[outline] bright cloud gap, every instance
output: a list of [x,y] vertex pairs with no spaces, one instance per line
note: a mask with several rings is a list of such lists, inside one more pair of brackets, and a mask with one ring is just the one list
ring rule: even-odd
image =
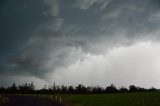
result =
[[138,85],[139,86],[150,87],[152,82],[153,86],[160,87],[159,84],[160,83],[157,79],[160,74],[159,70],[160,68],[160,55],[159,57],[160,50],[160,46],[158,43],[146,42],[138,42],[133,45],[124,47],[123,46],[121,47],[115,48],[110,51],[105,55],[99,55],[87,54],[85,55],[85,59],[82,61],[78,61],[75,63],[67,67],[63,67],[63,66],[56,69],[57,70],[52,73],[54,74],[49,74],[47,78],[58,83],[63,84],[75,85],[81,83],[87,85],[100,85],[104,86],[112,84],[112,83],[118,86],[128,86],[132,84]]

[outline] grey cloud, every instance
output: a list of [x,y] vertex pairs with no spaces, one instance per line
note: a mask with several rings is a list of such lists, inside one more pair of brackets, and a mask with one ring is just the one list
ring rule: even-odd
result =
[[6,0],[0,8],[1,8],[0,13],[1,11],[0,18],[0,43],[1,41],[0,49],[3,51],[11,52],[15,52],[21,45],[25,44],[31,36],[34,30],[40,26],[41,25],[47,22],[51,18],[42,16],[41,13],[46,10],[47,10],[47,8],[41,0],[39,2],[33,1],[20,0],[16,0],[16,2],[11,0]]
[[[94,42],[98,41],[97,38],[102,38],[98,40],[108,39],[107,42],[114,41],[112,42],[116,41],[117,43],[116,39],[121,43],[127,39],[129,40],[133,40],[133,41],[137,39],[137,40],[145,37],[145,33],[147,38],[148,33],[151,33],[159,29],[159,22],[156,22],[156,20],[149,20],[150,16],[151,16],[156,12],[158,12],[160,8],[159,7],[156,3],[156,1],[149,0],[145,1],[139,1],[123,0],[121,1],[115,0],[111,2],[110,2],[108,6],[104,9],[103,8],[103,12],[96,13],[92,13],[92,8],[91,10],[89,9],[85,11],[91,16],[94,14],[94,15],[90,20],[86,20],[89,18],[87,16],[85,21],[83,22],[87,23],[83,25],[80,23],[76,23],[79,24],[79,30],[78,34],[75,34],[78,39],[78,35],[85,38],[84,40],[88,41],[87,40],[87,36],[89,39],[93,39],[88,42],[89,43],[93,41]],[[153,35],[155,36],[150,36],[153,38],[158,35]],[[91,19],[92,21],[92,23],[88,23]],[[82,18],[88,15],[85,15],[80,18]],[[98,19],[101,18],[102,20]],[[83,1],[78,1],[81,2]],[[74,21],[74,16],[73,19]]]
[[[10,64],[14,64],[16,67],[15,66],[14,70],[22,70],[22,74],[23,72],[25,73],[27,72],[41,78],[45,76],[46,73],[54,71],[57,67],[65,66],[69,65],[73,63],[80,58],[80,54],[83,52],[80,49],[76,48],[72,45],[72,46],[70,45],[66,46],[67,42],[63,40],[63,36],[62,38],[58,38],[61,36],[60,33],[56,32],[52,32],[50,36],[48,32],[46,33],[40,33],[37,35],[32,36],[32,37],[26,46],[20,52],[17,56],[15,56],[10,60]],[[39,35],[42,34],[41,36]]]
[[49,23],[46,27],[50,30],[52,31],[56,31],[60,30],[63,24],[64,20],[65,19],[59,18],[57,18],[55,19],[50,22]]
[[45,3],[50,6],[50,10],[49,13],[54,17],[55,17],[59,16],[60,12],[60,5],[59,4],[60,0],[43,0],[44,2]]
[[112,1],[114,0],[76,0],[75,5],[75,6],[80,8],[81,9],[85,10],[90,8],[91,7],[96,4],[99,5],[100,9],[102,10],[107,7],[108,4]]
[[[148,32],[153,32],[160,27],[154,24],[153,25],[153,21],[148,21],[148,19],[154,12],[160,9],[153,4],[155,3],[150,0],[140,2],[123,0],[124,1],[115,1],[110,3],[108,7],[103,10],[102,20],[99,20],[98,25],[97,22],[84,26],[81,26],[81,23],[77,22],[76,25],[65,24],[65,19],[54,18],[49,22],[45,26],[47,27],[41,27],[36,35],[33,35],[29,42],[29,43],[21,54],[20,59],[15,59],[20,60],[16,62],[17,65],[25,67],[25,65],[34,69],[36,71],[30,71],[34,74],[42,73],[42,75],[47,72],[53,71],[56,67],[65,66],[71,64],[78,59],[74,57],[78,56],[78,58],[82,56],[79,53],[83,52],[88,53],[86,52],[93,53],[102,53],[105,47],[106,49],[114,47],[116,45],[127,45],[146,36]],[[71,57],[72,55],[71,51],[75,49],[76,47],[75,51],[81,49],[81,51],[75,56]],[[91,1],[85,1],[87,6],[86,5],[86,9],[90,7],[94,2],[98,2],[97,0],[91,3],[87,3]],[[96,18],[93,19],[93,23],[95,19],[101,19],[101,17],[95,16]],[[73,59],[74,61],[68,61]],[[49,64],[50,66],[46,65]]]
[[[8,59],[8,65],[11,67],[10,70],[17,74],[22,74],[27,73],[45,79],[45,75],[48,73],[54,72],[57,68],[62,67],[66,67],[74,63],[79,60],[83,60],[84,59],[83,55],[88,53],[91,54],[102,54],[110,49],[120,45],[127,46],[139,40],[147,38],[152,39],[157,38],[158,34],[156,35],[150,35],[158,31],[159,27],[158,12],[160,9],[158,5],[155,1],[151,0],[140,0],[142,1],[134,0],[83,0],[77,0],[72,2],[74,6],[68,5],[62,5],[65,7],[61,7],[61,1],[57,0],[43,0],[36,8],[35,4],[40,2],[37,1],[33,3],[30,1],[27,7],[27,13],[19,12],[23,14],[15,16],[18,17],[23,16],[29,17],[30,21],[28,21],[24,24],[26,25],[22,31],[22,34],[26,34],[26,39],[23,35],[25,41],[27,42],[23,42],[22,47],[16,51],[17,52]],[[33,12],[34,16],[30,15],[31,9]],[[96,8],[101,9],[101,11],[95,11]],[[13,25],[12,27],[17,27],[17,25]],[[79,9],[75,8],[75,5],[79,8]],[[26,21],[23,19],[22,23]],[[20,21],[16,20],[15,23]],[[79,10],[81,9],[85,10],[86,11]],[[17,35],[17,32],[13,34]],[[15,43],[18,40],[14,40]],[[19,38],[17,36],[15,39]],[[7,27],[4,29],[7,30]],[[8,35],[11,37],[11,34]],[[2,24],[5,25],[5,23]]]
[[[105,10],[107,11],[103,17],[102,18],[103,22],[107,25],[106,29],[107,31],[111,31],[114,33],[122,32],[126,32],[126,36],[124,37],[133,37],[133,38],[137,36],[137,33],[139,37],[143,37],[144,34],[145,32],[147,36],[147,33],[154,32],[154,31],[159,29],[159,24],[155,24],[155,19],[154,21],[150,21],[149,18],[154,13],[157,11],[159,11],[160,9],[159,7],[154,5],[156,3],[151,0],[148,0],[144,2],[145,1],[133,1],[135,2],[123,0],[123,2],[111,2],[114,4],[110,4],[110,6]],[[120,35],[116,34],[117,35],[119,36]],[[142,36],[140,35],[141,33],[142,35]]]

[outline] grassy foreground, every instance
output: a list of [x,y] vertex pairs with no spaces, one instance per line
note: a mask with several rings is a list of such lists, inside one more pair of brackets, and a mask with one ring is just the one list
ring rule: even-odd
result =
[[63,95],[63,102],[66,102],[70,104],[68,105],[75,106],[160,106],[160,93],[125,93],[123,94],[94,94],[86,95],[88,94],[82,95]]

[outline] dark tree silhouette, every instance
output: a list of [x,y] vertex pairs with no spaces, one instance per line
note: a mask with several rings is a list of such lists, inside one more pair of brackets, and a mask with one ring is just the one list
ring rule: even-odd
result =
[[0,94],[2,94],[6,92],[6,89],[4,87],[0,87]]
[[134,85],[130,85],[129,87],[129,91],[132,92],[138,92],[139,90],[139,88]]
[[118,89],[112,84],[111,85],[106,87],[105,89],[99,86],[91,87],[85,87],[84,85],[80,84],[76,87],[71,86],[67,86],[61,85],[63,86],[55,85],[55,82],[54,85],[48,85],[50,86],[45,85],[44,88],[43,88],[39,90],[35,90],[35,86],[34,86],[33,82],[28,84],[27,83],[20,85],[19,84],[18,88],[14,82],[10,87],[6,88],[2,87],[0,89],[0,94],[6,94],[4,93],[10,94],[14,94],[21,93],[26,94],[30,93],[34,94],[32,93],[43,94],[56,94],[54,93],[58,94],[60,93],[64,94],[68,93],[71,94],[75,93],[76,94],[93,94],[110,93],[118,93],[135,92],[159,92],[159,90],[153,87],[152,87],[149,89],[147,89],[135,86],[136,85],[131,85],[130,84],[129,89],[128,89],[124,87],[122,87]]
[[35,87],[33,83],[33,82],[28,84],[26,83],[18,86],[20,94],[21,93],[33,93],[35,89]]
[[68,89],[68,93],[74,93],[74,89],[73,86],[69,86]]
[[7,90],[9,90],[7,92],[12,94],[17,92],[18,90],[18,89],[15,83],[14,82],[10,88],[9,86]]
[[79,84],[76,88],[76,90],[75,88],[76,93],[87,93],[87,88],[81,84]]
[[93,87],[92,90],[92,92],[97,93],[103,93],[103,89],[99,86],[95,87]]
[[148,88],[148,92],[157,92],[158,90],[156,88],[152,87],[149,89]]
[[121,87],[119,90],[119,92],[124,93],[128,92],[128,89],[124,87]]
[[61,88],[61,93],[66,93],[67,91],[67,86],[62,85]]
[[105,92],[108,93],[116,93],[118,91],[116,87],[112,84],[110,86],[106,87]]

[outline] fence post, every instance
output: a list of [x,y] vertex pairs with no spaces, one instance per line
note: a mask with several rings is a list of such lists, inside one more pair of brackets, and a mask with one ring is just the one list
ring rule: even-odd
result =
[[60,98],[60,102],[62,102],[61,96]]
[[52,94],[51,96],[51,101],[52,99]]

